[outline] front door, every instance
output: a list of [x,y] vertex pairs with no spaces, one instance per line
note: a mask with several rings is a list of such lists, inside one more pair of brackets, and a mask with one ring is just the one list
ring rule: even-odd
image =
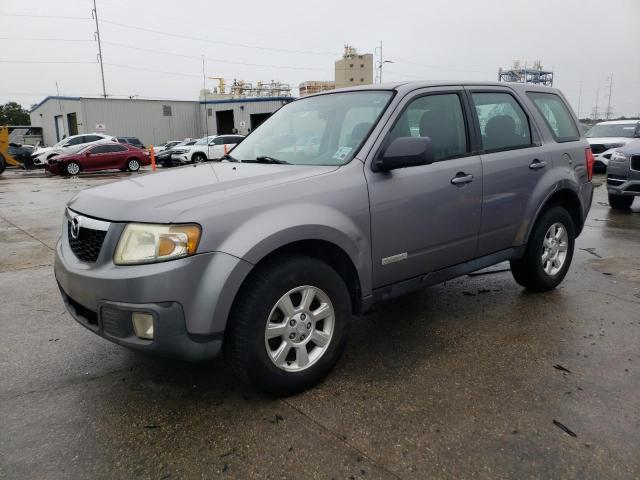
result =
[[467,261],[475,257],[481,214],[482,186],[482,168],[479,156],[472,152],[468,115],[469,107],[461,88],[444,87],[418,91],[404,99],[398,107],[399,115],[390,121],[388,132],[382,141],[376,155],[394,138],[406,136],[427,136],[431,138],[435,160],[433,164],[393,170],[389,172],[372,172],[368,166],[365,171],[369,187],[373,267],[373,287],[377,288]]
[[478,87],[471,90],[474,120],[479,131],[482,151],[481,155],[483,170],[483,209],[481,227],[478,242],[478,257],[509,248],[519,243],[516,238],[526,216],[528,203],[533,197],[533,193],[542,176],[552,168],[550,154],[542,149],[538,135],[526,111],[508,88]]

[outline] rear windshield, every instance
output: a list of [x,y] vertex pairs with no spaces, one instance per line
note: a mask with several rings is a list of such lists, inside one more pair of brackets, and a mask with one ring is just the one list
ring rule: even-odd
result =
[[585,135],[588,138],[613,137],[620,137],[633,138],[638,124],[598,124],[592,127]]

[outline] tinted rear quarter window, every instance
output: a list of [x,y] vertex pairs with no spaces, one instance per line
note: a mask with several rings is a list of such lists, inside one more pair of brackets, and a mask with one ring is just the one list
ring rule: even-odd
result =
[[527,94],[539,111],[550,130],[555,140],[559,142],[574,141],[579,140],[580,136],[578,129],[568,108],[562,99],[557,95],[552,93],[528,92]]

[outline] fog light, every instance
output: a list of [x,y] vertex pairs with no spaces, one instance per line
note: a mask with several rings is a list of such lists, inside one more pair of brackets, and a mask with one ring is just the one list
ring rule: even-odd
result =
[[134,328],[135,333],[138,338],[145,339],[153,339],[154,335],[154,330],[153,315],[148,313],[136,312],[132,312],[132,320]]

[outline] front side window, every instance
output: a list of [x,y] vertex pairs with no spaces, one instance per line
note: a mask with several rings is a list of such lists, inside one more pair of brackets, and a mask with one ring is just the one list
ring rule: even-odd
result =
[[288,104],[273,114],[232,150],[232,158],[242,161],[254,162],[265,158],[298,165],[342,165],[351,161],[388,104],[393,94],[391,91],[379,91],[371,90],[334,93],[301,99]]
[[84,138],[84,139],[82,143],[86,143],[98,141],[106,139],[105,138],[95,135],[88,135],[82,138]]
[[463,112],[459,96],[455,94],[437,94],[420,97],[413,100],[399,118],[389,135],[391,139],[402,137],[430,137],[435,160],[441,160],[463,155],[468,152],[467,136]]
[[127,149],[127,148],[121,145],[110,145],[110,152],[119,152],[126,151]]
[[81,137],[77,137],[73,138],[66,143],[65,146],[71,146],[78,145],[86,142],[85,141],[84,139],[87,137],[79,136]]
[[546,123],[550,128],[555,139],[561,142],[578,140],[580,136],[573,119],[566,105],[558,95],[549,93],[531,92],[527,94],[543,117]]
[[478,121],[480,126],[483,147],[483,151],[494,151],[514,149],[526,147],[532,144],[531,132],[527,116],[522,108],[511,94],[506,93],[488,92],[473,92],[472,96]]
[[94,147],[91,149],[91,153],[94,154],[99,154],[108,153],[112,151],[110,145],[101,145]]

